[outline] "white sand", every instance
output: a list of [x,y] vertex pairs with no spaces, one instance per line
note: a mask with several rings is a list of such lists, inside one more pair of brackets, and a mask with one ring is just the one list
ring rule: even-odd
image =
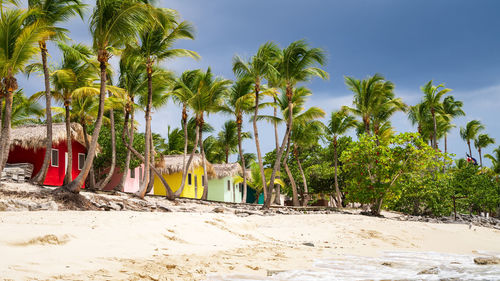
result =
[[[30,280],[34,279],[119,280],[203,280],[207,274],[225,275],[239,273],[266,276],[268,270],[306,269],[311,267],[314,260],[320,258],[333,258],[348,254],[373,256],[389,250],[415,251],[420,252],[428,251],[476,255],[478,251],[500,252],[500,231],[492,229],[462,225],[398,221],[354,215],[334,215],[252,216],[241,218],[231,214],[197,213],[98,212],[0,212],[0,279]],[[304,246],[303,242],[312,242],[314,247]]]

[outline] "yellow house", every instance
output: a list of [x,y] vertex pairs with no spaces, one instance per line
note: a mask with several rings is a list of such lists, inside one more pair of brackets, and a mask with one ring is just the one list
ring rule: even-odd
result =
[[[202,159],[201,155],[195,154],[192,160],[186,179],[185,187],[179,197],[190,198],[194,198],[201,199],[204,189],[204,173]],[[166,181],[175,193],[180,188],[182,180],[183,164],[183,155],[167,155],[162,159],[161,163],[157,166]],[[159,178],[155,175],[154,184],[154,194],[166,196],[166,191],[164,186]],[[212,164],[205,160],[207,169],[207,173],[210,179],[215,175]],[[189,158],[189,154],[186,157],[186,164]]]

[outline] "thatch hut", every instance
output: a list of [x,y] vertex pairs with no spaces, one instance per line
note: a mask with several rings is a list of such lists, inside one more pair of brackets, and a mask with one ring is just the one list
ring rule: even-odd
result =
[[[191,162],[186,179],[186,182],[183,190],[180,196],[187,198],[201,198],[203,191],[205,179],[204,178],[204,173],[202,159],[203,159],[200,154],[195,154]],[[174,192],[180,188],[182,180],[183,170],[183,163],[184,155],[165,155],[156,166]],[[154,195],[166,195],[166,191],[160,180],[155,175],[154,186]],[[207,171],[208,179],[215,177],[216,175],[212,164],[205,159]],[[187,164],[190,155],[186,155],[185,160]]]
[[[46,125],[42,124],[40,125],[30,125],[13,128],[11,132],[10,149],[9,155],[7,163],[29,163],[33,164],[33,175],[37,174],[42,166],[45,153],[46,129]],[[51,153],[51,159],[44,185],[58,186],[62,185],[66,173],[68,156],[67,154],[66,127],[64,123],[56,123],[52,125],[53,137],[53,143]],[[73,179],[77,177],[83,167],[85,161],[87,150],[85,145],[84,132],[82,126],[77,123],[71,123],[72,163],[71,171]]]
[[234,180],[236,176],[242,175],[242,170],[241,166],[237,163],[228,163],[226,164],[213,164],[214,171],[216,176],[209,180],[209,185],[208,200],[227,202],[241,203],[242,199],[242,184],[235,184]]

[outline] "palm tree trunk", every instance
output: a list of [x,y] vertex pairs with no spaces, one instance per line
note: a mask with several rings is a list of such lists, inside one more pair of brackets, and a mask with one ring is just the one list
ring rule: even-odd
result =
[[[4,114],[4,92],[1,86],[0,88],[0,130],[1,132],[2,125]],[[0,82],[1,84],[1,79]],[[0,147],[1,149],[1,145]],[[1,170],[0,172],[1,174]]]
[[[274,185],[274,181],[277,173],[281,166],[280,164],[285,148],[289,143],[289,139],[291,132],[293,117],[292,113],[293,111],[293,105],[292,101],[293,89],[289,83],[286,90],[288,101],[289,117],[287,121],[287,126],[280,149],[277,151],[276,158],[270,180],[268,189],[271,193]],[[271,197],[269,196],[265,201],[262,208],[266,209],[270,208],[271,202]],[[264,191],[266,188],[265,181],[263,187]]]
[[195,152],[198,145],[200,133],[200,129],[197,123],[195,130],[195,139],[194,146],[192,150],[189,158],[183,171],[181,185],[177,191],[176,191],[174,196],[179,197],[183,190],[185,186],[188,171],[191,163],[194,157]]
[[202,164],[204,172],[204,177],[202,181],[203,191],[202,198],[200,199],[207,200],[208,192],[208,181],[206,163],[205,158],[205,154],[203,142],[203,115],[199,126],[200,136],[200,138],[199,142],[202,160]]
[[69,107],[71,102],[67,100],[65,100],[65,112],[66,130],[67,146],[68,160],[67,164],[66,173],[63,184],[67,184],[71,182],[72,180],[72,145],[71,129],[70,118],[70,109]]
[[114,173],[116,165],[116,135],[114,125],[115,127],[114,118],[114,113],[113,108],[109,110],[110,117],[110,121],[111,139],[112,156],[110,169],[106,177],[99,186],[100,190],[104,189],[111,179]]
[[[11,123],[12,108],[13,96],[13,89],[8,89],[6,94],[7,94],[5,100],[4,119],[2,123],[3,127],[2,128],[0,139],[0,149],[1,147],[0,156],[0,175],[3,170],[7,162],[10,149],[10,145]],[[15,79],[14,77],[10,77],[10,79]]]
[[305,196],[304,196],[302,205],[306,207],[309,200],[309,196],[307,182],[304,171],[303,170],[300,159],[299,158],[298,150],[296,145],[294,142],[294,154],[300,171],[304,186],[304,190]]
[[39,184],[43,184],[48,170],[50,159],[51,152],[52,148],[52,125],[51,102],[52,97],[51,95],[50,82],[49,78],[50,78],[47,65],[47,56],[46,41],[40,41],[39,44],[42,60],[42,64],[44,75],[45,88],[46,110],[46,127],[47,137],[45,145],[46,149],[42,166],[39,172],[33,177],[32,181]]
[[150,160],[151,144],[150,138],[151,130],[151,119],[152,95],[152,63],[150,59],[148,59],[147,66],[148,93],[147,103],[146,107],[145,118],[146,123],[145,130],[145,150],[144,159],[146,159],[144,166],[144,172],[143,183],[142,181],[139,191],[135,195],[141,198],[144,198],[150,178],[150,163],[149,158]]
[[236,123],[237,121],[238,139],[238,145],[240,160],[242,165],[243,179],[243,190],[242,203],[246,203],[247,195],[247,191],[246,172],[246,165],[245,160],[243,155],[242,142],[242,138],[241,134],[242,128],[241,129],[242,123],[241,117],[237,117]]
[[[96,185],[94,168],[92,163],[90,170],[88,181],[88,188],[90,189],[94,189]],[[83,129],[84,135],[84,139],[86,148],[89,148],[90,144],[90,142],[88,138],[87,129],[85,121],[82,120],[81,123]],[[86,159],[88,156],[88,152],[86,155]]]
[[[173,200],[175,199],[174,194],[172,190],[160,172],[156,169],[154,165],[150,165],[153,171],[158,177],[164,186],[166,190],[166,196],[169,200]],[[122,140],[125,145],[129,151],[131,151],[138,159],[144,163],[145,159],[143,155],[133,148],[126,139],[126,135],[127,133],[129,139],[131,138],[130,133],[128,130],[123,130],[122,135]],[[128,126],[127,124],[125,127]]]
[[480,159],[480,165],[482,168],[483,164],[482,161],[482,157],[481,148],[478,148],[478,152]]
[[260,143],[258,133],[257,123],[257,119],[259,107],[259,100],[260,84],[260,80],[258,77],[255,82],[255,106],[253,120],[253,125],[255,141],[257,153],[258,162],[263,186],[264,199],[265,201],[268,196],[268,192],[266,189],[266,180],[264,170],[262,157],[260,147]]
[[188,134],[187,121],[188,117],[187,112],[187,107],[186,103],[183,103],[182,120],[183,129],[184,135],[184,144],[183,163],[183,172],[186,168],[186,160],[188,148]]
[[[275,143],[276,153],[279,149],[279,138],[278,134],[277,121],[273,122],[275,137]],[[276,194],[274,203],[278,205],[281,205],[280,191],[280,187],[281,187],[279,184],[275,184],[275,194]],[[277,118],[277,108],[278,107],[274,106],[273,113],[274,117]],[[273,97],[273,101],[276,106],[276,97]],[[278,179],[281,177],[279,176],[275,177]]]
[[[155,154],[156,154],[153,141],[152,135],[152,131],[150,131],[150,135],[149,138],[151,143],[150,144],[151,151],[150,158],[151,158],[150,160],[152,164],[151,166],[154,165],[155,161]],[[154,178],[152,169],[150,169],[150,179],[146,190],[146,194],[148,193],[153,189],[154,185]]]
[[284,152],[284,157],[283,164],[288,177],[291,183],[292,189],[292,196],[293,206],[299,206],[298,193],[296,183],[290,170],[288,164],[288,157],[290,146],[290,137],[287,141],[287,146],[285,154]]
[[369,117],[363,117],[363,122],[365,126],[365,131],[367,135],[371,135],[370,132],[370,122]]
[[99,50],[98,59],[100,63],[100,85],[99,104],[97,118],[96,120],[91,142],[87,152],[87,157],[85,161],[84,166],[77,178],[70,183],[63,186],[66,190],[76,193],[79,193],[80,189],[89,173],[94,159],[97,146],[97,142],[100,131],[102,125],[102,121],[104,112],[104,105],[106,93],[106,82],[107,78],[106,73],[106,66],[108,58],[108,53],[104,50]]
[[470,140],[467,140],[467,142],[469,150],[469,156],[472,157],[471,147]]
[[337,136],[334,136],[334,177],[335,189],[336,195],[337,207],[340,208],[342,207],[342,199],[339,186],[338,179],[338,163],[337,140]]
[[444,135],[444,139],[445,151],[445,155],[447,152],[447,133],[445,133]]
[[[119,189],[118,190],[123,192],[124,190],[125,183],[127,179],[130,166],[131,156],[131,152],[128,148],[127,150],[124,171],[120,182],[115,189]],[[133,146],[134,132],[134,112],[133,108],[130,112],[130,117],[131,121],[130,124],[130,129],[128,128],[128,124],[129,112],[125,112],[125,119],[124,123],[123,130],[130,130],[130,134],[129,145],[131,147]],[[132,105],[133,103],[133,97],[132,99]]]
[[436,119],[435,112],[434,108],[431,108],[431,111],[433,119],[434,132],[433,133],[433,146],[436,151],[437,149],[437,138],[436,140],[437,134],[437,123]]

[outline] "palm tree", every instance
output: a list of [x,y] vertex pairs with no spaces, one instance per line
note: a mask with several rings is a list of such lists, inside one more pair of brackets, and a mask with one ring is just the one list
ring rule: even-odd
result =
[[480,159],[480,164],[481,168],[483,166],[482,161],[482,149],[485,148],[491,144],[494,144],[496,139],[492,138],[486,134],[481,134],[477,136],[477,137],[474,141],[474,145],[478,151],[478,152]]
[[[247,161],[249,162],[246,163],[251,163],[249,169],[250,167],[250,177],[246,180],[248,180],[248,185],[253,188],[256,192],[256,200],[258,200],[260,194],[263,191],[264,187],[271,183],[267,182],[265,186],[263,186],[260,172],[260,168],[258,164],[259,163]],[[234,180],[234,184],[242,183],[244,179],[240,176],[236,176]],[[285,184],[281,179],[277,178],[274,181],[273,185],[276,184],[283,186],[285,186]],[[269,179],[272,172],[272,169],[268,168],[266,169],[265,170],[265,174]],[[245,202],[247,201],[242,201]]]
[[[183,56],[195,58],[199,57],[197,53],[184,49],[173,49],[172,47],[175,42],[180,39],[194,39],[194,34],[192,25],[185,21],[179,22],[179,16],[175,10],[162,8],[150,7],[151,19],[145,24],[148,26],[139,33],[140,41],[140,45],[134,47],[137,55],[141,57],[146,66],[147,79],[148,83],[148,97],[146,105],[145,118],[146,125],[145,128],[145,159],[150,159],[151,150],[150,143],[151,133],[151,110],[153,95],[152,77],[155,64],[167,59]],[[146,191],[146,187],[150,180],[149,161],[146,161],[144,171],[144,180],[142,185],[136,195],[143,198]]]
[[39,45],[42,62],[42,68],[44,77],[45,87],[46,113],[46,128],[47,132],[46,147],[43,164],[38,174],[33,177],[32,181],[39,184],[43,184],[49,166],[50,156],[52,145],[52,126],[51,99],[50,77],[47,62],[47,49],[46,42],[57,38],[61,39],[66,37],[68,30],[57,25],[68,20],[71,16],[78,15],[83,19],[83,10],[85,6],[80,0],[29,0],[28,3],[29,8],[36,11],[27,21],[32,24],[36,22],[42,24],[48,31],[44,37],[39,40]]
[[[243,202],[246,202],[247,193],[246,164],[244,154],[243,156],[242,142],[244,135],[242,132],[243,115],[251,112],[252,110],[253,98],[251,94],[253,81],[249,79],[240,79],[233,84],[228,94],[225,105],[221,108],[222,112],[225,112],[234,116],[237,129],[237,141],[239,156],[242,165],[243,179]],[[251,138],[251,134],[247,133],[249,138]]]
[[33,13],[33,12],[16,9],[8,9],[0,14],[0,45],[0,79],[2,79],[0,90],[0,105],[6,104],[0,110],[0,117],[3,119],[1,123],[0,152],[0,174],[3,169],[8,158],[10,141],[13,94],[18,89],[18,84],[15,76],[22,71],[27,63],[38,51],[35,45],[38,41],[46,35],[46,29],[40,23],[34,23],[30,25],[26,25],[27,20]]
[[[257,124],[257,120],[259,107],[261,86],[262,81],[265,77],[277,72],[274,66],[279,52],[277,45],[272,42],[267,42],[259,47],[256,55],[251,58],[248,62],[236,55],[233,59],[233,71],[238,78],[248,78],[253,80],[254,84],[255,101],[253,121],[253,126],[258,162],[260,170],[262,183],[265,187],[266,178],[265,177],[259,138]],[[267,190],[264,188],[264,197],[267,198]]]
[[[465,116],[465,112],[462,110],[463,102],[461,101],[456,101],[453,96],[448,96],[444,98],[443,105],[443,110],[447,119],[451,124],[451,121],[457,117],[461,116]],[[447,153],[447,133],[450,131],[445,131],[444,137],[445,147],[445,153]],[[449,126],[451,127],[455,127],[454,124],[453,126]]]
[[107,70],[108,61],[112,55],[110,51],[114,48],[119,47],[135,39],[136,35],[142,28],[147,28],[143,24],[146,22],[147,12],[145,5],[132,0],[97,0],[96,5],[90,19],[90,30],[93,37],[93,47],[97,54],[97,59],[99,63],[100,77],[99,107],[91,142],[88,148],[88,156],[80,173],[77,178],[70,183],[64,186],[65,189],[72,192],[78,193],[90,170],[94,158],[97,145],[97,141],[102,124],[104,109],[104,103],[106,94]]
[[464,141],[466,141],[468,146],[469,152],[469,154],[472,158],[472,154],[470,141],[476,138],[478,132],[484,129],[484,127],[479,120],[473,120],[467,123],[465,128],[463,127],[460,128],[460,135]]
[[446,94],[452,90],[448,88],[445,88],[443,84],[437,85],[439,86],[432,85],[433,81],[431,79],[426,85],[421,88],[424,94],[423,102],[430,112],[432,117],[433,123],[433,148],[437,150],[438,149],[437,142],[437,128],[436,113],[443,113],[443,105],[440,99]]
[[24,94],[22,90],[18,90],[13,97],[13,102],[11,120],[11,126],[15,127],[27,124],[39,124],[44,116],[44,112],[43,108],[39,105],[35,96],[27,97]]
[[485,157],[491,160],[492,164],[492,169],[495,173],[500,174],[500,147],[497,148],[493,150],[493,155],[489,154],[485,155]]
[[241,132],[240,135],[238,133],[238,126],[236,121],[230,120],[224,123],[222,130],[218,133],[217,137],[217,141],[221,144],[225,157],[225,163],[228,163],[229,159],[229,155],[238,151],[237,147],[240,142],[239,136],[243,139],[247,139],[251,138],[250,132]]
[[[310,48],[308,44],[303,39],[292,43],[281,52],[277,65],[277,69],[286,89],[285,93],[287,97],[288,103],[289,117],[287,121],[287,128],[280,148],[277,152],[276,158],[269,183],[274,183],[277,171],[279,170],[282,157],[291,133],[293,121],[293,90],[297,83],[309,80],[315,76],[325,79],[328,79],[328,73],[314,65],[324,65],[326,62],[326,56],[324,52],[321,48]],[[271,199],[269,195],[265,202],[263,208],[269,208],[271,204]],[[267,187],[269,193],[272,193],[273,184]]]
[[338,136],[345,134],[349,129],[353,128],[358,124],[354,117],[348,114],[348,109],[344,107],[341,110],[332,112],[330,118],[329,122],[327,126],[327,135],[332,138],[332,140],[334,151],[334,165],[335,169],[334,176],[335,189],[336,195],[337,207],[342,207],[342,198],[339,187],[338,180],[338,155],[337,151],[338,147],[338,141],[337,143]]

